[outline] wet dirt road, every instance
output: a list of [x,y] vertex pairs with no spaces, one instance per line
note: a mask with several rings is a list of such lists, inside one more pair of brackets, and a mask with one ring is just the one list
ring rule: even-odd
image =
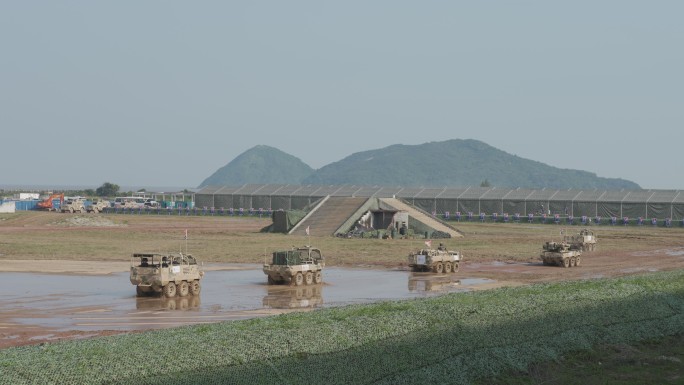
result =
[[435,276],[429,273],[413,273],[405,271],[329,268],[324,271],[324,284],[298,287],[266,284],[266,278],[258,264],[243,270],[214,270],[221,266],[212,266],[202,281],[201,295],[169,299],[157,297],[136,298],[134,286],[128,281],[129,272],[95,276],[28,273],[0,273],[4,294],[0,302],[0,346],[17,344],[15,340],[23,337],[28,344],[62,338],[64,333],[77,331],[83,338],[106,333],[102,331],[133,331],[256,317],[287,312],[391,299],[403,299],[430,296],[452,291],[465,291],[492,284],[493,280],[482,278],[466,278],[459,274]]

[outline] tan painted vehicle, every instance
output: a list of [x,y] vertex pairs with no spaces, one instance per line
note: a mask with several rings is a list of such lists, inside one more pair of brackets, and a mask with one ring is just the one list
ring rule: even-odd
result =
[[582,251],[565,242],[548,241],[544,243],[542,252],[540,257],[544,265],[555,265],[565,267],[571,267],[580,266]]
[[106,200],[93,200],[92,204],[91,205],[87,207],[87,211],[90,212],[94,213],[98,213],[102,211],[106,208],[110,207],[110,202]]
[[277,251],[272,253],[272,258],[270,262],[263,265],[263,272],[267,275],[268,284],[282,284],[286,283],[296,286],[318,284],[322,283],[322,270],[324,267],[324,257],[319,249],[309,246],[305,246],[285,251]]
[[410,253],[408,257],[408,265],[414,272],[425,271],[431,271],[438,274],[447,273],[456,273],[459,269],[459,265],[463,257],[461,253],[457,251],[448,251],[441,243],[439,249],[422,249],[416,252]]
[[577,249],[584,251],[594,251],[597,243],[597,239],[593,231],[586,229],[582,229],[578,235],[568,235],[564,236],[564,242],[570,244],[572,248]]
[[60,207],[61,212],[76,213],[74,212],[81,213],[86,213],[86,208],[83,199],[66,199]]
[[169,254],[151,253],[134,253],[131,258],[130,277],[130,282],[136,286],[136,292],[137,296],[151,295],[155,293],[161,293],[168,298],[172,298],[176,296],[185,297],[189,295],[199,295],[201,290],[200,281],[204,275],[202,267],[192,255],[177,252]]

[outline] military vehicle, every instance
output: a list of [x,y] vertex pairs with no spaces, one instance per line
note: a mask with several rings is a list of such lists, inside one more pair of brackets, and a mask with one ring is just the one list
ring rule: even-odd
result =
[[322,270],[324,266],[324,257],[319,249],[308,246],[304,246],[285,251],[277,251],[272,253],[271,263],[264,263],[263,267],[263,271],[267,276],[268,284],[281,284],[288,283],[296,286],[318,284],[322,283]]
[[110,202],[106,200],[94,200],[91,205],[87,207],[87,211],[90,212],[94,213],[98,213],[104,210],[105,208],[110,207]]
[[414,272],[425,271],[431,271],[438,274],[445,273],[456,273],[459,269],[459,264],[463,257],[461,253],[457,251],[449,251],[441,243],[439,249],[422,249],[416,252],[410,253],[408,257],[408,265]]
[[76,212],[81,213],[86,213],[86,208],[83,199],[66,199],[60,207],[61,212],[65,212],[74,213]]
[[597,243],[597,239],[593,232],[587,229],[582,229],[578,235],[566,235],[564,238],[564,242],[570,244],[573,248],[582,250],[583,251],[594,251]]
[[581,257],[582,251],[579,249],[565,242],[546,241],[543,246],[543,250],[540,257],[544,265],[554,265],[566,267],[572,267],[579,266],[581,262]]
[[204,274],[196,259],[191,255],[178,252],[169,254],[151,253],[134,253],[131,258],[130,277],[130,282],[136,286],[136,296],[143,296],[161,292],[166,298],[172,298],[176,296],[184,297],[190,295],[199,295],[201,290],[200,281]]

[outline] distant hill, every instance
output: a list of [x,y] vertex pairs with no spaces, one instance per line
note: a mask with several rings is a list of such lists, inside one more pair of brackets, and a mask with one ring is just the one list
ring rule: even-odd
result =
[[380,149],[355,153],[337,162],[324,166],[303,180],[301,184],[341,184],[395,186],[444,186],[455,187],[478,186],[485,180],[492,186],[515,188],[549,188],[562,189],[566,188],[605,189],[640,189],[639,185],[633,182],[621,179],[599,177],[593,173],[577,170],[561,169],[506,153],[477,140],[462,140],[456,139],[440,142],[434,142],[417,145],[394,145]]
[[258,184],[274,183],[279,184],[298,184],[315,170],[299,159],[276,148],[264,145],[257,145],[243,153],[224,166],[219,169],[201,183],[199,187],[211,185],[239,185],[251,183]]
[[299,159],[270,146],[257,146],[245,152],[204,180],[199,187],[210,185],[240,185],[248,183],[264,183],[287,184],[396,186],[451,187],[479,186],[484,181],[495,187],[548,188],[559,189],[572,188],[617,190],[622,189],[641,189],[638,184],[624,179],[599,177],[591,172],[558,168],[509,154],[479,141],[455,139],[441,142],[433,142],[416,145],[393,145],[385,148],[355,153],[341,160],[314,170]]

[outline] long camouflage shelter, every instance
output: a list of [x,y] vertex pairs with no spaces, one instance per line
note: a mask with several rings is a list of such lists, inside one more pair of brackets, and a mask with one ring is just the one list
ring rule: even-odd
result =
[[303,210],[326,196],[399,198],[425,211],[440,216],[469,213],[490,215],[495,213],[521,216],[546,214],[578,217],[627,218],[660,219],[669,218],[674,221],[681,221],[684,217],[684,195],[681,190],[637,190],[531,189],[516,189],[489,187],[439,188],[338,185],[247,184],[240,186],[206,186],[195,194],[195,207],[239,209]]

